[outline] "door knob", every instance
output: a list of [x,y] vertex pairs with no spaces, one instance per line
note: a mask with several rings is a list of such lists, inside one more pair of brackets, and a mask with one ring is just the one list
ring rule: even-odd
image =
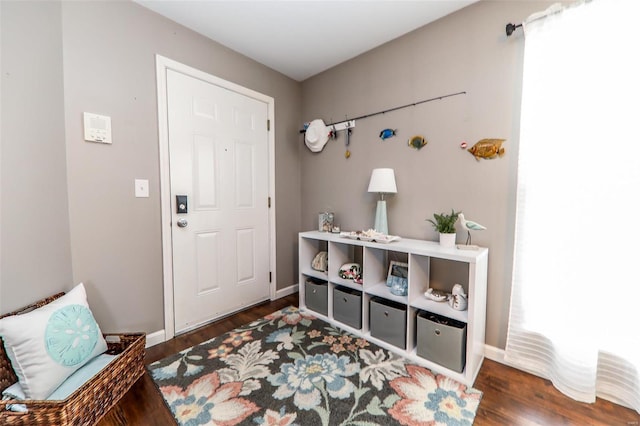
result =
[[186,219],[182,218],[177,221],[177,226],[182,228],[187,227],[188,223]]

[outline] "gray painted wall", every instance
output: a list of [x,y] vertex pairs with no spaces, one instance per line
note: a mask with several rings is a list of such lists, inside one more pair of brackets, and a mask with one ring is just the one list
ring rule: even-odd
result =
[[[336,220],[345,231],[373,228],[377,195],[366,193],[371,170],[378,167],[395,168],[398,194],[388,197],[389,233],[406,237],[436,241],[438,236],[426,219],[436,212],[463,210],[467,217],[486,226],[488,230],[474,233],[472,243],[489,247],[488,305],[486,343],[501,348],[505,346],[510,298],[521,84],[524,41],[521,30],[508,39],[503,29],[508,22],[519,23],[531,13],[545,9],[551,2],[481,1],[303,82],[303,121],[321,118],[329,123],[459,91],[467,94],[357,121],[351,140],[351,158],[345,160],[345,136],[329,142],[321,153],[315,154],[305,149],[301,152],[302,175],[302,226],[306,229],[317,228],[317,212],[328,210],[335,212]],[[506,154],[503,158],[478,162],[459,146],[464,139],[471,146],[482,138],[505,138]],[[408,147],[407,140],[414,135],[424,135],[429,144],[420,151]],[[396,137],[382,141],[377,137],[383,128],[399,129]],[[467,234],[458,224],[458,242],[464,242]]]
[[[160,214],[158,140],[155,65],[155,55],[159,54],[273,97],[275,101],[276,130],[276,207],[278,289],[297,283],[297,233],[300,228],[299,129],[301,100],[300,84],[132,2],[69,2],[55,3],[1,2],[3,25],[3,60],[6,48],[22,55],[15,58],[18,67],[31,69],[9,95],[3,92],[2,221],[2,295],[21,295],[1,304],[2,312],[35,299],[38,292],[47,295],[81,281],[87,286],[92,310],[104,331],[139,330],[153,332],[164,328]],[[112,117],[113,146],[83,142],[82,112],[105,114]],[[41,129],[23,121],[27,111],[37,105],[40,118],[44,116],[54,136],[43,139]],[[136,178],[150,179],[150,198],[134,198],[134,182]],[[17,194],[29,201],[24,207],[4,201]],[[34,64],[23,56],[27,46],[29,57],[44,56],[43,63]],[[42,105],[40,86],[32,83],[39,80],[46,86],[46,104]],[[18,130],[5,123],[12,116],[24,123]],[[12,178],[16,173],[28,181],[16,188]],[[45,248],[60,240],[60,254]],[[55,206],[43,205],[43,198],[55,200]],[[35,143],[53,145],[46,152]],[[64,269],[64,274],[48,272],[55,267]],[[51,19],[41,26],[38,17]],[[17,229],[12,223],[20,219]],[[3,137],[10,132],[11,140]]]
[[0,182],[0,312],[8,312],[47,296],[69,288],[72,278],[66,176],[62,49],[60,4],[53,2],[0,2],[1,71]]

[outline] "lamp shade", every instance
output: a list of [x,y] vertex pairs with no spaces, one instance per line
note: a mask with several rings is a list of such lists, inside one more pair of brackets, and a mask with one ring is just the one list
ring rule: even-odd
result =
[[390,168],[378,168],[373,170],[371,176],[369,185],[368,192],[381,193],[397,193],[396,181],[395,180],[394,170]]

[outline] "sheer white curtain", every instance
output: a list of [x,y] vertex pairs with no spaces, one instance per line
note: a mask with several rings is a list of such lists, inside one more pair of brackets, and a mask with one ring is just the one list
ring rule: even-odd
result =
[[579,401],[594,402],[596,394],[640,411],[640,64],[640,38],[637,18],[640,14],[640,0],[594,0],[579,3],[525,24],[525,49],[520,139],[514,269],[510,318],[506,351],[507,361],[551,380],[559,390]]

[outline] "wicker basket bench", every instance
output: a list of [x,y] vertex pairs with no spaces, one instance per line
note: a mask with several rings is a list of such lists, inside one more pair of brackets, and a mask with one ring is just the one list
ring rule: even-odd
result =
[[[107,366],[64,400],[0,400],[0,425],[45,425],[49,426],[86,425],[94,425],[107,413],[144,373],[145,333],[124,333],[122,334],[104,334],[108,347],[107,354],[119,354]],[[0,338],[0,393],[18,380],[6,355],[3,343]],[[64,292],[58,294],[1,317],[25,313],[42,306],[64,295]],[[14,412],[7,409],[7,404],[24,404],[28,412]]]

